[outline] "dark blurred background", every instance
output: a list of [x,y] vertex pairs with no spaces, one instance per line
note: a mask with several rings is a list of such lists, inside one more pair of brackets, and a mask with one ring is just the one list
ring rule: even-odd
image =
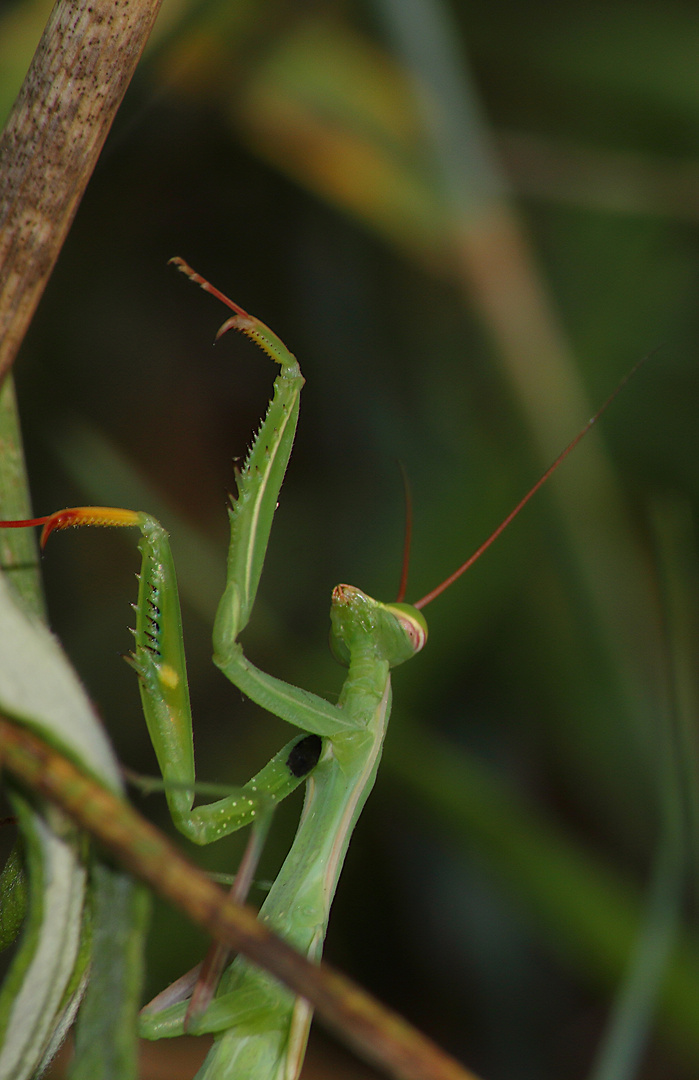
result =
[[[422,655],[394,676],[394,714],[377,785],[352,843],[331,921],[327,955],[489,1080],[679,1079],[699,1074],[699,952],[696,939],[695,579],[693,510],[699,491],[697,286],[699,282],[699,11],[694,3],[401,0],[355,3],[278,0],[166,0],[153,38],[119,115],[20,356],[17,379],[36,514],[90,501],[149,510],[170,529],[180,577],[200,779],[243,783],[289,736],[283,725],[242,700],[210,663],[210,627],[225,573],[226,494],[270,393],[274,366],[236,335],[210,346],[226,311],[165,265],[178,254],[282,336],[306,375],[299,430],[246,649],[265,670],[333,698],[343,678],[327,652],[329,596],[338,580],[391,600],[398,589],[404,518],[401,462],[413,491],[415,531],[408,600],[424,595],[485,539],[639,357],[657,350],[570,461],[467,577],[427,609],[431,639]],[[132,673],[124,663],[138,560],[134,535],[97,531],[57,535],[44,558],[52,621],[89,688],[126,766],[155,771]],[[23,0],[0,7],[0,110],[9,111],[50,6]],[[150,949],[150,993],[196,962],[205,943],[173,913],[157,906]],[[270,878],[289,844],[300,802],[279,813],[261,876]],[[242,841],[236,837],[195,854],[208,869],[234,869]],[[326,1038],[312,1046],[308,1075],[341,1075]],[[162,799],[136,797],[146,812],[167,827]],[[366,1075],[348,1056],[347,1076]]]

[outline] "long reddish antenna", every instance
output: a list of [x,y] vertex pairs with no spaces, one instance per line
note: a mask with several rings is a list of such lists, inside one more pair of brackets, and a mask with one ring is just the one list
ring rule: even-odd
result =
[[535,494],[551,476],[590,430],[641,366],[654,353],[651,352],[639,359],[620,381],[614,390],[576,436],[565,448],[527,493],[494,531],[466,561],[442,582],[413,605],[419,609],[424,608],[447,589],[464,573],[470,568],[502,533]]
[[401,575],[398,593],[395,602],[399,603],[404,601],[407,586],[413,525],[413,515],[412,496],[408,478],[403,464],[399,461],[403,481],[405,509],[405,523],[404,540]]

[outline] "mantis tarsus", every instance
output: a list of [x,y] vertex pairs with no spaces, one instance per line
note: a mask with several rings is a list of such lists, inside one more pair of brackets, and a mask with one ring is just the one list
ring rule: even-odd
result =
[[[238,478],[238,492],[229,509],[231,530],[226,587],[218,608],[213,633],[215,663],[237,688],[259,705],[302,731],[244,787],[212,804],[194,807],[195,777],[191,715],[175,572],[167,534],[158,521],[144,513],[104,507],[78,507],[28,521],[0,523],[6,526],[43,525],[42,546],[52,531],[78,525],[129,526],[140,528],[142,563],[136,612],[135,648],[130,660],[138,675],[145,718],[158,760],[173,822],[184,835],[198,844],[206,844],[244,826],[266,821],[275,804],[306,780],[305,803],[294,842],[261,909],[259,917],[313,961],[321,956],[331,904],[351,834],[375,779],[391,707],[390,669],[415,655],[427,641],[427,625],[420,610],[449,586],[484,552],[582,438],[622,386],[627,377],[497,529],[462,566],[415,604],[378,602],[355,587],[341,584],[332,593],[331,644],[335,657],[349,669],[336,705],[264,673],[248,661],[237,639],[248,623],[256,595],[272,522],[293,443],[303,380],[297,360],[272,331],[222,294],[177,258],[179,270],[235,311],[217,333],[237,329],[261,347],[280,367],[269,408]],[[265,972],[239,957],[225,970],[216,997],[203,1014],[190,1018],[189,1031],[217,1036],[199,1077],[242,1080],[295,1080],[301,1068],[311,1019],[310,1005],[289,992]],[[183,1033],[187,1002],[178,1002],[142,1017],[142,1033],[153,1040]]]

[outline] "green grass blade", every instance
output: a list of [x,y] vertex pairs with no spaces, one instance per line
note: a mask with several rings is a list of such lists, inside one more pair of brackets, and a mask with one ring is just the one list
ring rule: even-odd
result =
[[91,977],[76,1027],[75,1061],[70,1073],[71,1080],[127,1080],[137,1077],[137,1015],[141,1002],[143,966],[143,949],[150,907],[148,891],[125,872],[103,862],[97,862],[92,869],[94,915],[93,952]]

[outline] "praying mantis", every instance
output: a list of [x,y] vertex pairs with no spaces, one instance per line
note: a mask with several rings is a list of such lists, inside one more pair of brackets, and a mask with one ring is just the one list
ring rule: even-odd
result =
[[[274,332],[225,296],[180,259],[174,260],[180,271],[235,312],[219,329],[217,337],[234,328],[255,343],[280,367],[269,408],[238,476],[238,491],[229,508],[231,532],[226,583],[213,626],[214,662],[232,683],[252,701],[300,731],[249,783],[211,804],[194,805],[196,786],[191,713],[175,571],[167,533],[156,519],[145,513],[109,507],[77,507],[29,520],[0,522],[3,527],[43,526],[42,547],[53,531],[84,525],[138,528],[142,561],[136,606],[135,646],[129,661],[137,673],[145,719],[162,775],[168,805],[175,827],[192,842],[204,845],[249,825],[260,843],[275,805],[305,781],[305,800],[295,839],[260,911],[259,917],[310,960],[320,960],[332,902],[352,832],[375,781],[391,709],[391,669],[416,655],[427,642],[427,625],[421,610],[455,582],[495,540],[579,442],[633,373],[633,368],[597,412],[486,541],[448,578],[411,606],[402,599],[383,604],[352,585],[340,584],[333,590],[331,612],[331,649],[348,671],[336,704],[264,673],[248,660],[238,640],[252,614],[278,498],[293,447],[303,379],[298,362]],[[312,1017],[311,1006],[240,956],[223,973],[215,998],[193,1015],[186,1000],[148,1008],[141,1017],[141,1034],[150,1039],[213,1032],[215,1042],[198,1076],[204,1080],[296,1080],[300,1072]]]

